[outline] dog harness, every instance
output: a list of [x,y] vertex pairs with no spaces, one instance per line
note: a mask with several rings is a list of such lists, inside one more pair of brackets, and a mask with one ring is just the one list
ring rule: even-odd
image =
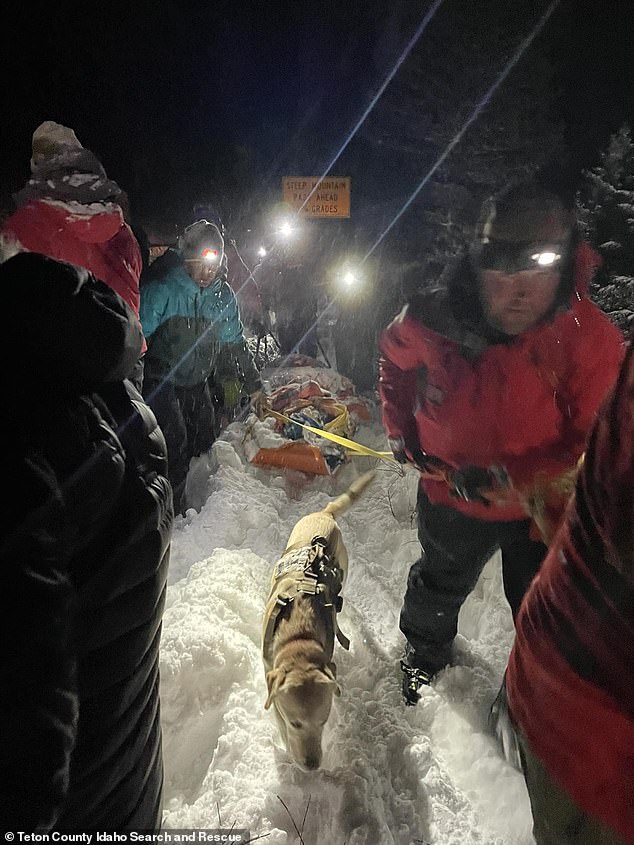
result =
[[310,545],[288,549],[278,561],[274,569],[272,578],[273,588],[265,610],[267,619],[264,631],[263,650],[266,655],[271,646],[277,625],[285,609],[301,594],[318,597],[325,608],[331,608],[335,635],[343,648],[348,650],[351,642],[341,631],[337,623],[337,614],[342,608],[343,600],[340,594],[342,587],[342,571],[336,563],[332,563],[326,551],[327,542],[324,537],[316,536],[311,541]]

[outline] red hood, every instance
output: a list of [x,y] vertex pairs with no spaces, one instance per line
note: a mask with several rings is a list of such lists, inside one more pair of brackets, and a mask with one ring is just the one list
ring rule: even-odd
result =
[[121,208],[114,204],[94,204],[102,207],[103,211],[93,211],[89,206],[78,206],[74,208],[72,204],[53,203],[49,201],[39,200],[27,204],[22,210],[25,215],[30,216],[34,215],[38,217],[46,228],[51,228],[63,226],[71,231],[73,236],[79,240],[88,243],[103,244],[112,239],[119,231],[123,225],[124,221]]
[[84,207],[76,203],[58,203],[48,200],[34,200],[17,209],[3,224],[2,239],[7,250],[35,252],[88,269],[97,278],[103,281],[122,297],[138,318],[140,297],[139,284],[142,262],[139,246],[118,205],[97,203]]

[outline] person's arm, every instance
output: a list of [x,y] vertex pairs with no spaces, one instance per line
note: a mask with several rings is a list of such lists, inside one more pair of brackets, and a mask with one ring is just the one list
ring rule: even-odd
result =
[[164,319],[166,304],[166,295],[165,286],[159,281],[151,281],[141,287],[140,300],[140,320],[144,336],[148,340],[162,323]]
[[228,347],[228,350],[235,360],[241,371],[244,381],[244,389],[250,396],[261,390],[263,386],[260,374],[256,366],[251,352],[244,341]]
[[381,402],[383,425],[389,439],[396,442],[402,439],[404,448],[411,450],[419,445],[415,419],[415,397],[418,375],[423,367],[420,329],[405,310],[385,329],[380,338],[379,379],[378,390]]
[[236,297],[233,291],[227,283],[223,281],[219,297],[219,306],[214,317],[214,323],[218,338],[222,346],[226,347],[226,354],[235,360],[243,373],[244,381],[244,387],[247,393],[252,394],[262,389],[262,382],[252,354],[246,344],[243,326]]
[[1,671],[3,681],[0,690],[0,816],[8,829],[45,832],[53,826],[62,808],[68,786],[71,753],[74,746],[78,711],[72,632],[74,591],[67,573],[68,537],[64,507],[54,474],[44,460],[37,457],[12,464],[13,503],[2,509],[0,560],[2,575],[3,611],[0,615]]
[[583,464],[580,470],[577,483],[575,512],[582,537],[594,553],[601,549],[601,556],[634,586],[634,347],[630,346],[615,385],[603,404],[589,438]]

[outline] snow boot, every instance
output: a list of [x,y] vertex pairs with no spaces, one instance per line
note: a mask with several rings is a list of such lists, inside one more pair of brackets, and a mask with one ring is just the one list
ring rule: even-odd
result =
[[412,666],[405,660],[400,660],[400,668],[403,673],[402,686],[402,695],[407,706],[415,706],[421,698],[420,689],[424,686],[429,686],[434,676],[434,673]]

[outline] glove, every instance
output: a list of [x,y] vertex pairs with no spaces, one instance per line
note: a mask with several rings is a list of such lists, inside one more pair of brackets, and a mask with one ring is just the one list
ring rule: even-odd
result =
[[510,480],[506,470],[502,467],[494,466],[486,468],[474,466],[468,466],[451,472],[450,481],[450,491],[452,495],[466,502],[477,501],[488,506],[492,503],[483,493],[495,489],[506,488],[510,487]]
[[401,464],[407,464],[410,460],[405,447],[405,442],[403,438],[388,438],[388,444],[396,461]]
[[227,379],[222,384],[222,390],[223,406],[227,409],[234,408],[240,404],[240,400],[242,385],[239,379]]
[[420,470],[424,470],[429,469],[437,463],[433,457],[427,454],[417,445],[411,447],[407,446],[403,438],[400,437],[396,438],[388,438],[388,444],[396,461],[402,465],[410,463]]

